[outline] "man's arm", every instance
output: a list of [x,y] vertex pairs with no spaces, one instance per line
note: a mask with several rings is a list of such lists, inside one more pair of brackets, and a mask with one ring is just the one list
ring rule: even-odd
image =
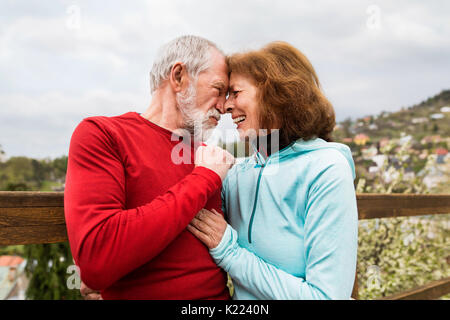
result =
[[[68,232],[73,257],[80,268],[80,275],[83,282],[92,289],[102,290],[108,287],[125,275],[149,261],[158,254],[185,229],[187,225],[201,208],[206,204],[207,200],[221,185],[221,177],[212,170],[198,166],[187,176],[162,195],[142,206],[131,209],[125,209],[125,171],[113,138],[109,132],[99,124],[90,120],[84,120],[76,129],[71,140],[66,181],[65,200],[65,213]],[[152,187],[150,180],[147,187]]]

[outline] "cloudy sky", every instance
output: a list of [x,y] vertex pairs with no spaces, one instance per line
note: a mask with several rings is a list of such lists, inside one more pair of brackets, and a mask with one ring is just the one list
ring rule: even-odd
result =
[[[200,35],[216,42],[226,53],[257,48],[271,41],[280,40],[289,42],[298,48],[309,58],[316,69],[325,93],[334,106],[338,120],[396,110],[415,104],[450,87],[450,0],[413,1],[384,1],[346,0],[300,1],[230,0],[226,1],[200,0],[67,1],[41,0],[0,0],[0,144],[8,156],[23,155],[36,158],[55,157],[67,154],[71,134],[78,123],[85,117],[97,115],[117,115],[130,111],[144,112],[151,98],[149,91],[149,72],[154,55],[159,46],[175,37],[185,34]],[[229,119],[225,119],[219,127],[227,127]]]

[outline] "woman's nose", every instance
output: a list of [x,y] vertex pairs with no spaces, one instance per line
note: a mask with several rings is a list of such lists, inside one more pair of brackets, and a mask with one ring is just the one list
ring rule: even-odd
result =
[[227,99],[224,105],[225,112],[231,113],[234,107],[234,105],[231,100],[232,99]]
[[226,99],[224,96],[223,98],[219,98],[219,100],[216,104],[216,109],[222,114],[226,113],[225,106]]

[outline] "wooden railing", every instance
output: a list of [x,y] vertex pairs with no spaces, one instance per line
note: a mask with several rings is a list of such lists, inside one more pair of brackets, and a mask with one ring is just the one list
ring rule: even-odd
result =
[[[52,243],[68,241],[64,215],[64,192],[0,192],[0,246],[10,245]],[[443,214],[450,214],[450,194],[440,195],[384,194],[357,194],[357,200],[359,219],[366,219]],[[383,298],[395,300],[404,299],[435,299],[450,292],[450,277],[448,277],[408,291]],[[352,297],[358,298],[358,282],[356,277]]]

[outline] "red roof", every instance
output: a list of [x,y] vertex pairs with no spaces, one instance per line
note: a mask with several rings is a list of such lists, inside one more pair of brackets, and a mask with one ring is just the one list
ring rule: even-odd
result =
[[449,152],[445,149],[443,148],[437,148],[435,152],[436,152],[437,155],[445,155]]
[[5,256],[0,256],[0,266],[16,267],[21,264],[24,260],[22,257],[16,256],[11,256],[3,255]]

